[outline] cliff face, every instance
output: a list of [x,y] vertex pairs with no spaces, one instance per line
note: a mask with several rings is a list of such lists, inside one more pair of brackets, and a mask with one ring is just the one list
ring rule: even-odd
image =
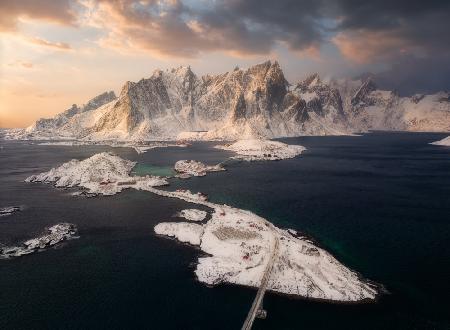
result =
[[[88,135],[96,137],[128,137],[135,139],[158,138],[158,137],[173,138],[183,131],[209,131],[210,138],[234,138],[244,133],[248,137],[256,135],[273,136],[285,135],[290,132],[285,126],[283,112],[286,105],[285,99],[288,93],[288,84],[278,63],[265,62],[245,70],[236,69],[231,72],[215,76],[197,77],[188,66],[166,71],[156,70],[151,77],[135,83],[127,82],[122,89],[119,97],[109,111],[105,112],[90,130]],[[292,107],[290,117],[301,118],[296,112],[298,107]],[[288,103],[299,102],[299,98],[291,93],[288,98],[293,99]]]
[[93,139],[172,139],[187,131],[205,131],[201,136],[206,139],[231,139],[257,137],[274,137],[308,135],[345,134],[373,129],[414,130],[450,130],[450,103],[446,93],[410,98],[402,98],[392,92],[377,90],[376,85],[369,79],[363,81],[335,80],[324,82],[316,73],[290,88],[278,63],[268,61],[243,70],[237,68],[230,72],[217,75],[196,76],[189,67],[181,67],[165,71],[157,70],[147,79],[143,79],[136,83],[128,82],[124,85],[118,98],[111,92],[101,94],[82,107],[75,106],[51,119],[41,119],[26,130],[26,134],[35,136],[46,135]]

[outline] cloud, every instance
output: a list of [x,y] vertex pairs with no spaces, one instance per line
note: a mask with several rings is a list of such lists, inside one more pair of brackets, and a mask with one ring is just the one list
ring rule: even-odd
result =
[[431,56],[436,51],[450,53],[450,44],[447,40],[450,27],[450,21],[447,17],[450,7],[450,1],[382,0],[365,1],[343,0],[219,0],[211,2],[201,1],[163,0],[158,1],[120,0],[87,0],[83,2],[89,13],[89,24],[105,29],[108,33],[99,40],[101,46],[113,48],[122,52],[146,51],[161,57],[194,57],[206,52],[218,51],[239,56],[270,54],[278,45],[283,45],[295,53],[318,58],[321,46],[330,42],[336,45],[343,55],[350,60],[362,63],[370,63],[384,61],[390,62],[406,54],[418,56]]
[[69,0],[2,0],[0,3],[0,32],[16,31],[18,27],[18,22],[24,18],[42,20],[67,25],[71,25],[75,23],[76,19],[76,13],[72,7],[73,2]]
[[103,30],[103,35],[98,41],[101,46],[125,52],[145,51],[160,57],[195,57],[207,52],[219,51],[241,56],[270,54],[277,46],[282,45],[295,53],[317,58],[322,45],[332,42],[350,60],[365,63],[380,61],[394,61],[406,53],[419,56],[431,56],[435,51],[450,53],[450,45],[448,41],[450,0],[397,0],[374,0],[370,1],[340,0],[219,0],[212,1],[160,0],[4,0],[0,4],[0,30],[17,30],[17,23],[24,18],[40,19],[65,24],[85,23]]
[[396,90],[402,95],[411,95],[417,93],[432,93],[438,91],[450,91],[450,67],[448,57],[444,55],[438,55],[432,58],[418,58],[411,56],[404,56],[396,60],[389,69],[383,72],[376,74],[374,78],[377,84],[381,88],[389,90]]
[[12,67],[16,67],[28,69],[32,69],[34,66],[34,64],[30,62],[26,61],[18,60],[15,61],[8,64],[8,66]]
[[50,0],[0,0],[0,33],[3,33],[5,38],[10,37],[19,39],[35,45],[42,46],[58,50],[70,50],[72,46],[63,42],[52,42],[43,38],[35,37],[30,37],[24,34],[20,31],[19,22],[25,20],[37,20],[65,25],[74,25],[77,19],[77,13],[74,9],[76,2],[69,0],[60,0],[56,1]]
[[67,43],[61,42],[52,42],[45,39],[40,38],[36,37],[29,37],[31,38],[26,38],[27,41],[33,44],[40,45],[38,46],[43,46],[53,48],[59,50],[72,50],[71,46]]
[[[95,40],[101,48],[114,50],[123,54],[150,54],[161,59],[202,57],[206,54],[216,52],[241,58],[265,56],[271,56],[275,53],[283,53],[286,49],[298,59],[303,58],[323,59],[332,56],[335,63],[360,68],[391,68],[393,73],[407,72],[402,60],[425,67],[416,68],[410,63],[409,69],[425,71],[427,65],[435,75],[439,75],[439,67],[431,64],[436,57],[441,66],[450,67],[450,45],[448,32],[450,28],[450,0],[372,0],[368,1],[344,0],[112,0],[0,0],[0,32],[7,31],[20,35],[20,20],[31,19],[76,26],[81,29],[87,26],[96,28]],[[49,41],[41,37],[21,37],[33,44],[56,50],[68,50],[72,47],[67,43]],[[426,75],[430,84],[434,84],[433,75]]]
[[393,34],[383,31],[374,31],[361,30],[357,31],[341,32],[332,38],[332,41],[338,48],[345,57],[353,61],[361,64],[392,59],[412,51],[415,47],[414,45],[403,39]]
[[335,30],[338,34],[333,39],[334,43],[340,48],[343,54],[351,59],[362,61],[390,60],[394,62],[406,54],[421,57],[434,56],[436,52],[450,54],[450,41],[448,33],[450,29],[450,21],[448,17],[450,10],[450,2],[446,0],[417,1],[397,0],[399,1],[386,0],[368,1],[336,0],[333,11],[334,16],[339,18]]
[[272,1],[240,0],[205,2],[195,7],[176,0],[158,1],[146,1],[120,0],[110,1],[100,0],[83,2],[88,12],[87,20],[91,25],[103,28],[110,32],[100,40],[102,46],[109,46],[113,48],[136,49],[147,51],[160,56],[194,57],[204,52],[220,51],[239,55],[254,55],[269,54],[278,43],[283,43],[293,50],[311,52],[312,49],[318,49],[322,40],[321,24],[318,20],[320,13],[319,1],[306,0],[298,1]]

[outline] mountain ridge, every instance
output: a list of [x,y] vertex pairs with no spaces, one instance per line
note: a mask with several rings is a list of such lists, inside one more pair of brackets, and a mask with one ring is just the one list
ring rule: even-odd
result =
[[379,90],[371,77],[361,81],[332,79],[326,82],[316,73],[294,84],[289,84],[278,62],[267,61],[244,69],[236,68],[223,74],[197,76],[188,65],[166,70],[154,70],[150,77],[134,82],[129,81],[124,84],[118,97],[112,92],[102,93],[81,107],[75,106],[50,119],[41,119],[26,129],[10,134],[10,138],[41,139],[67,138],[93,140],[157,140],[183,138],[212,140],[217,139],[231,140],[256,137],[271,138],[306,135],[332,135],[365,132],[372,129],[420,131],[450,131],[450,101],[448,93],[407,97],[401,97],[396,92]]

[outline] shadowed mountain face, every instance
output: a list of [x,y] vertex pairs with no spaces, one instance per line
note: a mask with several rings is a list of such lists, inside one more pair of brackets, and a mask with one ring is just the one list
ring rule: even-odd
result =
[[410,98],[399,97],[395,92],[379,90],[370,77],[364,80],[339,80],[323,81],[316,73],[292,86],[288,83],[278,63],[268,61],[243,70],[237,68],[230,72],[217,75],[196,76],[188,66],[164,71],[156,70],[149,79],[125,83],[118,98],[111,92],[103,93],[81,107],[75,106],[51,119],[41,119],[25,130],[15,133],[12,137],[31,138],[50,138],[65,137],[95,139],[117,139],[134,140],[187,138],[216,139],[231,139],[255,137],[275,137],[309,135],[346,134],[374,129],[424,131],[450,131],[450,108],[449,95],[445,93],[430,95],[415,95]]

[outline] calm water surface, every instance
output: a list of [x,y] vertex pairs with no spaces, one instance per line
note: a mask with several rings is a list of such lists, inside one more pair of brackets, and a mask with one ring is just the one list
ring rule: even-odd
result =
[[[279,162],[229,162],[226,171],[188,180],[172,180],[169,189],[186,188],[207,193],[212,201],[251,210],[281,227],[293,228],[308,234],[340,260],[366,277],[383,284],[390,292],[374,304],[346,305],[314,302],[267,293],[263,304],[268,311],[268,319],[254,323],[256,329],[450,329],[448,294],[450,289],[450,148],[433,146],[427,143],[443,138],[443,134],[407,133],[373,133],[358,137],[305,137],[284,140],[306,146],[308,150],[300,157]],[[193,204],[132,190],[111,197],[73,198],[67,190],[56,189],[49,185],[23,183],[25,177],[43,171],[74,158],[83,159],[99,152],[111,150],[123,157],[139,162],[136,172],[169,175],[173,164],[179,159],[195,159],[212,164],[226,160],[232,154],[212,148],[212,143],[196,143],[190,148],[173,148],[155,149],[139,156],[130,148],[42,146],[21,142],[0,141],[0,206],[23,205],[24,211],[0,219],[0,242],[8,246],[39,234],[48,226],[62,221],[78,225],[80,238],[63,244],[57,248],[11,260],[0,260],[0,329],[96,329],[100,328],[191,329],[239,329],[257,291],[228,285],[210,288],[196,282],[193,271],[199,250],[156,236],[152,227],[160,221],[177,221],[173,214]]]

